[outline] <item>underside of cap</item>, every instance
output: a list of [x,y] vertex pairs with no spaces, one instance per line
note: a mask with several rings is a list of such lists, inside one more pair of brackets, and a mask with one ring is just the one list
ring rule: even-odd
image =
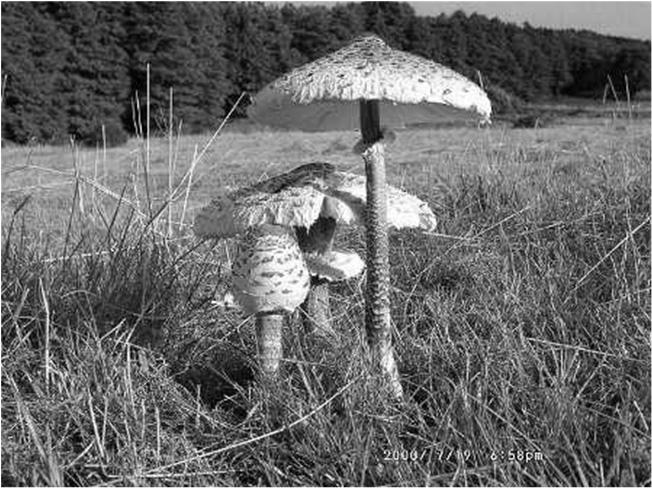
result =
[[365,267],[363,260],[354,252],[332,251],[326,254],[310,253],[304,255],[308,269],[311,275],[328,281],[343,281],[360,275]]
[[[491,112],[491,104],[485,92],[477,85],[453,70],[427,59],[391,48],[375,35],[356,39],[346,47],[293,70],[265,87],[255,98],[248,112],[251,118],[265,124],[308,131],[313,130],[347,130],[358,127],[357,119],[358,107],[356,102],[363,99],[381,101],[381,124],[391,127],[403,127],[407,124],[444,120],[489,119]],[[439,106],[415,110],[414,104]]]
[[[359,104],[353,102],[333,100],[319,100],[308,105],[295,103],[287,95],[276,93],[267,86],[256,96],[254,104],[249,107],[248,114],[252,119],[262,124],[285,129],[307,132],[358,130],[360,126]],[[451,106],[438,104],[405,104],[382,100],[379,111],[382,125],[393,128],[402,129],[415,124],[466,122],[477,118],[472,117],[470,113]]]

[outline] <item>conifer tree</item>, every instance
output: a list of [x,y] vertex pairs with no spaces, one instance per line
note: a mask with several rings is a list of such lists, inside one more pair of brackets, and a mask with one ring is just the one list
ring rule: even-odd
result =
[[30,3],[10,3],[4,2],[2,6],[2,75],[7,77],[5,96],[3,103],[3,138],[23,144],[33,140],[43,143],[61,143],[67,141],[66,102],[61,96],[63,79],[61,68],[65,62],[66,40],[44,8],[44,4]]
[[222,116],[222,106],[227,90],[226,67],[222,52],[223,26],[218,15],[213,15],[206,4],[166,2],[162,3],[129,3],[126,8],[127,50],[130,60],[131,93],[139,97],[141,109],[141,122],[144,128],[145,100],[147,88],[147,65],[150,64],[150,112],[153,120],[152,128],[164,133],[168,130],[170,86],[174,91],[174,113],[176,120],[182,119],[184,131],[192,133],[207,130],[215,119]]
[[122,28],[122,7],[118,4],[108,3],[58,2],[46,4],[49,13],[61,33],[66,39],[65,60],[61,66],[62,83],[59,94],[65,102],[67,121],[67,132],[78,141],[94,145],[102,142],[104,125],[108,145],[125,143],[127,135],[123,127],[122,122],[129,93],[128,59],[127,54],[122,47],[124,32]]
[[338,40],[331,30],[332,15],[330,9],[322,6],[314,7],[305,6],[297,7],[288,4],[282,8],[282,17],[291,32],[291,48],[294,54],[293,64],[299,65],[322,56],[340,47]]
[[395,47],[401,49],[406,49],[409,44],[407,37],[407,33],[411,22],[415,15],[414,9],[408,3],[402,2],[363,2],[361,6],[366,15],[365,26],[367,30],[374,32],[382,37],[389,43]]
[[365,15],[361,4],[357,3],[352,3],[344,4],[338,3],[331,8],[329,31],[332,38],[337,44],[337,48],[364,32],[365,26]]
[[[220,4],[220,10],[226,26],[225,43],[225,56],[228,67],[228,77],[232,87],[231,93],[226,97],[226,104],[231,107],[243,91],[253,94],[263,86],[282,73],[285,68],[291,66],[290,34],[282,20],[282,16],[276,8],[259,3],[248,4],[225,2]],[[237,114],[244,115],[244,107],[240,106]]]
[[[147,2],[129,3],[3,2],[2,7],[2,73],[7,79],[2,118],[2,138],[13,141],[66,142],[71,134],[80,142],[97,143],[104,124],[110,143],[124,141],[125,133],[134,131],[131,101],[138,92],[143,118],[145,114],[146,68],[150,63],[150,100],[154,131],[167,132],[170,87],[174,89],[174,127],[183,119],[184,133],[210,130],[244,91],[253,94],[265,84],[295,66],[333,51],[364,31],[375,32],[393,45],[445,64],[475,80],[480,72],[486,88],[502,101],[496,107],[510,106],[510,94],[528,100],[564,95],[600,97],[609,75],[619,96],[625,98],[625,75],[632,97],[639,90],[650,90],[650,42],[601,35],[586,31],[535,28],[527,24],[521,27],[480,15],[461,12],[433,17],[417,17],[412,7],[403,2],[338,3],[331,8],[320,5],[306,5],[227,2]],[[235,116],[243,116],[246,103],[241,105]]]

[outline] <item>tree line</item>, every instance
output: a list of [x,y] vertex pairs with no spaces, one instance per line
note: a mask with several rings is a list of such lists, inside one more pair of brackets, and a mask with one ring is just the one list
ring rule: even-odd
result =
[[[440,62],[477,81],[479,76],[498,110],[507,110],[512,99],[529,101],[558,96],[601,97],[609,75],[618,94],[625,94],[625,74],[632,97],[639,90],[650,90],[650,42],[601,35],[588,31],[544,29],[507,23],[480,15],[457,12],[451,15],[417,16],[409,4],[397,2],[340,3],[330,6],[227,2],[2,2],[2,67],[3,80],[2,139],[22,143],[32,140],[55,143],[65,141],[72,135],[78,142],[94,144],[102,139],[102,127],[109,143],[119,144],[143,124],[147,69],[150,64],[150,94],[152,119],[156,130],[167,131],[170,87],[174,87],[174,127],[182,121],[183,133],[194,133],[213,128],[244,91],[253,93],[285,71],[337,49],[363,32],[373,32],[384,38],[390,45]],[[236,113],[243,116],[244,105]]]

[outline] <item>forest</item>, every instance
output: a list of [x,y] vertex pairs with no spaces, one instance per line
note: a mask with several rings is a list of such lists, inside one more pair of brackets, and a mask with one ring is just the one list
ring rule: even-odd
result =
[[[228,2],[2,2],[2,139],[16,143],[65,143],[72,137],[79,143],[93,145],[102,140],[103,127],[107,144],[122,144],[142,123],[146,92],[146,66],[150,64],[150,97],[153,126],[157,132],[167,132],[171,87],[174,101],[174,128],[181,126],[184,134],[203,132],[215,127],[243,91],[251,94],[287,70],[339,48],[360,33],[373,32],[384,38],[390,45],[442,63],[477,81],[480,75],[497,112],[509,111],[513,101],[531,102],[563,96],[601,98],[608,79],[612,80],[614,90],[625,99],[626,87],[631,97],[650,90],[650,42],[602,35],[588,31],[536,28],[526,24],[522,26],[463,12],[433,17],[417,16],[409,4],[398,2],[339,3],[332,6]],[[243,116],[245,104],[239,105],[236,116]]]

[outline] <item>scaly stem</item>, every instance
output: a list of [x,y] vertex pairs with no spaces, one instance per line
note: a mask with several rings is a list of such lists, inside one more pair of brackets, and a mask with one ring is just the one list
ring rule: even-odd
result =
[[[337,334],[333,329],[329,298],[329,281],[315,277],[311,277],[311,285],[309,293],[301,308],[303,315],[303,322],[306,333],[315,333],[320,336],[337,338]],[[315,223],[307,230],[303,228],[297,228],[297,236],[300,249],[304,253],[315,253],[324,255],[332,251],[336,222],[333,218],[319,217]]]
[[262,378],[276,378],[282,356],[282,330],[284,319],[284,314],[277,312],[261,312],[256,315],[256,329],[260,370]]
[[300,306],[303,313],[303,320],[304,328],[307,334],[313,333],[321,337],[326,337],[330,339],[337,339],[338,336],[333,327],[330,306],[330,299],[329,282],[312,276],[310,290],[305,302]]
[[367,263],[366,318],[366,327],[369,341],[372,345],[385,341],[389,341],[390,325],[389,302],[389,269],[387,223],[387,203],[384,160],[384,144],[376,143],[364,151],[363,155],[367,179],[366,183],[367,199],[366,215]]
[[384,156],[384,148],[379,122],[379,100],[360,100],[360,118],[362,139],[367,148],[362,154],[365,165],[367,198],[366,215],[367,265],[367,282],[365,302],[365,322],[367,338],[371,351],[373,364],[381,369],[388,377],[392,390],[397,398],[402,397],[402,390],[391,343],[390,305],[389,298],[389,246],[387,230],[387,198]]

